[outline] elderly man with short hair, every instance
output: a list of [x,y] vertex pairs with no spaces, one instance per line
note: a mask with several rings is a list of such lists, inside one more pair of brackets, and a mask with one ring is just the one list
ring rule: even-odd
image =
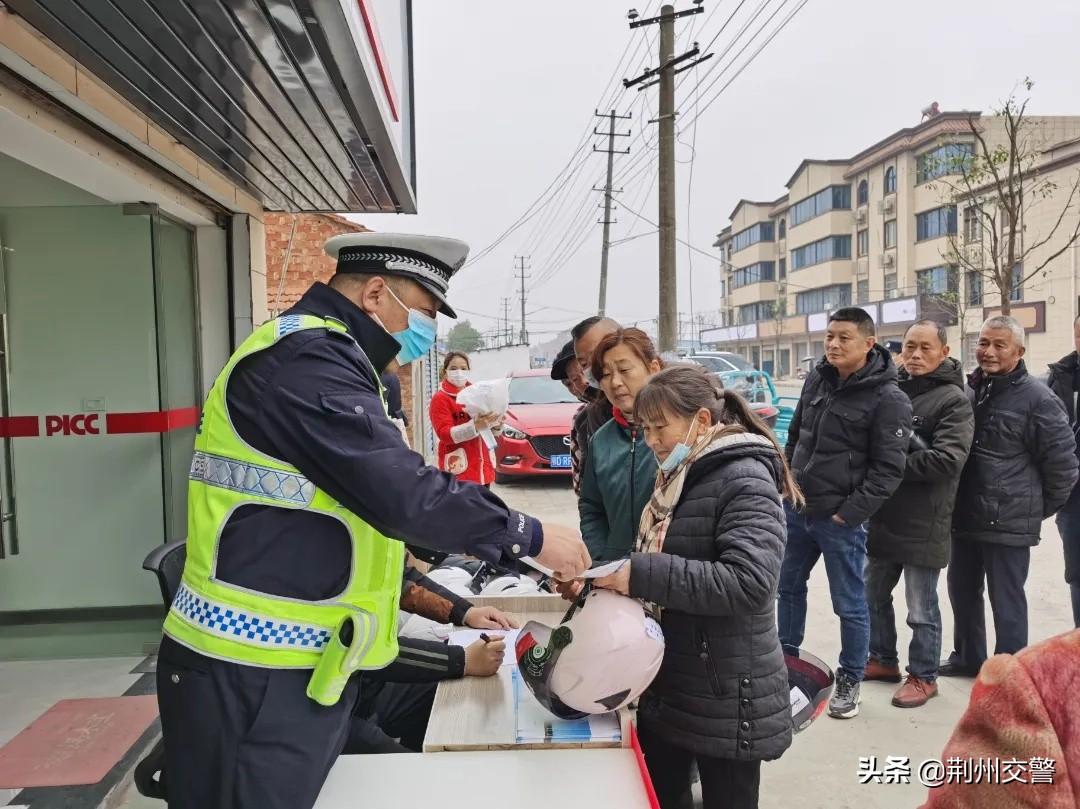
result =
[[871,627],[870,656],[863,679],[891,682],[901,682],[892,594],[902,573],[904,579],[907,622],[912,631],[905,682],[892,697],[894,707],[916,708],[938,694],[936,681],[941,651],[942,624],[937,593],[939,573],[948,564],[953,510],[958,482],[970,449],[974,427],[972,407],[966,395],[961,364],[951,356],[945,327],[931,320],[919,320],[905,333],[899,364],[898,385],[912,402],[912,434],[902,484],[870,520],[867,565],[865,575]]
[[948,588],[954,616],[954,650],[939,670],[941,676],[975,676],[987,656],[983,593],[988,588],[995,628],[995,654],[1015,653],[1028,644],[1027,602],[1024,590],[1030,562],[1030,549],[1039,542],[1042,522],[1063,507],[1079,477],[1074,436],[1062,403],[1046,385],[1029,375],[1022,358],[1025,350],[1023,327],[1012,317],[996,316],[983,323],[976,352],[979,367],[967,380],[975,415],[975,433],[970,455],[962,474],[953,519],[952,557],[948,573]]

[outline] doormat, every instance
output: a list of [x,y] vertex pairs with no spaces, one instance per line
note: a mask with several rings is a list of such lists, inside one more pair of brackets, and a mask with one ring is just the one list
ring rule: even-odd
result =
[[16,789],[30,787],[85,785],[99,782],[139,739],[158,714],[156,696],[141,696],[62,700],[55,704],[0,749],[0,788]]

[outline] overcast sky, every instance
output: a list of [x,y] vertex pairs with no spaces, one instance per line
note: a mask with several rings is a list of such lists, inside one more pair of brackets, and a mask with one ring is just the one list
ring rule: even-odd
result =
[[[550,202],[488,254],[459,273],[451,285],[451,302],[482,331],[494,328],[505,296],[517,329],[519,313],[514,255],[531,254],[527,302],[532,343],[542,342],[596,309],[600,261],[602,196],[587,189],[604,181],[605,154],[591,154],[592,137],[575,153],[594,124],[593,109],[611,104],[635,117],[615,128],[635,135],[617,140],[632,152],[615,160],[619,201],[656,222],[655,143],[656,88],[623,91],[617,80],[657,65],[655,26],[629,30],[623,0],[418,0],[414,4],[419,215],[356,217],[372,228],[454,236],[469,242],[475,255],[519,219],[568,164],[581,170],[567,173],[543,199]],[[678,91],[678,236],[710,256],[678,246],[679,311],[713,313],[719,308],[719,266],[712,243],[739,198],[772,199],[785,192],[784,183],[803,158],[845,158],[903,127],[919,123],[921,109],[936,99],[943,110],[990,109],[1027,74],[1036,81],[1030,111],[1037,114],[1080,114],[1076,78],[1080,73],[1080,3],[1075,0],[962,0],[950,3],[939,0],[810,0],[720,96],[716,94],[803,0],[746,0],[733,18],[741,0],[705,0],[704,12],[677,23],[677,54],[698,40],[703,47],[728,23],[710,50],[717,56],[683,75]],[[655,227],[620,209],[611,240],[642,236],[611,248],[607,311],[626,324],[657,317],[657,242]],[[655,13],[660,3],[637,0],[643,17]],[[764,4],[762,12],[739,39],[735,36]],[[779,12],[756,38],[751,38],[778,8]],[[694,128],[695,102],[704,110]],[[609,81],[622,56],[622,68],[614,82]],[[679,0],[676,9],[691,8],[690,0]]]

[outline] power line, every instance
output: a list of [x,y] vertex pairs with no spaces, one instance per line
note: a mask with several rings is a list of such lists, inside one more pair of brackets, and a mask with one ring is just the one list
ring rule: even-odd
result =
[[[745,33],[749,26],[772,0],[765,0],[750,19],[725,46],[711,66],[706,70],[702,81],[708,78],[712,73],[721,68],[724,59],[728,56]],[[624,182],[629,173],[643,170],[642,161],[638,159],[632,159],[623,168],[616,178],[616,182]],[[718,33],[710,42],[710,47],[735,18],[739,11],[745,4],[746,0],[742,0],[725,22]],[[764,27],[752,36],[748,44],[753,42]],[[723,71],[721,76],[738,57],[738,53]],[[681,78],[684,82],[689,76],[685,76]],[[696,85],[695,91],[700,88]],[[789,0],[784,0],[785,4]],[[689,121],[684,126],[689,125]]]
[[[768,37],[729,80],[720,88],[714,96],[707,101],[691,122],[704,113],[719,97],[753,62],[756,58],[794,18],[810,0],[802,0],[799,4]],[[777,10],[754,36],[755,39],[776,15],[790,0],[785,0]],[[719,79],[719,75],[709,87],[711,88]]]
[[[558,183],[560,192],[569,184],[570,180],[588,159],[589,154],[567,176],[567,171],[584,149],[589,139],[589,131],[592,118],[590,117],[578,142],[569,159],[551,182],[526,209],[523,214],[493,241],[475,253],[464,266],[468,266],[481,260],[497,247],[508,237],[543,209],[549,205],[555,195],[541,202]],[[625,91],[615,79],[622,71],[623,63],[634,41],[631,37],[627,42],[608,80],[604,85],[600,94],[601,101],[608,93],[609,87],[614,83],[616,93],[610,102],[601,106],[610,107],[614,102],[614,98]],[[636,48],[627,64],[632,64],[637,52]],[[642,45],[639,38],[638,49]]]

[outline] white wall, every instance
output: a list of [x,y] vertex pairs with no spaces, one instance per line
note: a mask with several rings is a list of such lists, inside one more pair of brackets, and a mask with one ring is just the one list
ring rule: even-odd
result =
[[470,354],[471,379],[475,381],[505,377],[509,372],[527,370],[530,366],[529,347],[525,345],[515,346],[477,351]]

